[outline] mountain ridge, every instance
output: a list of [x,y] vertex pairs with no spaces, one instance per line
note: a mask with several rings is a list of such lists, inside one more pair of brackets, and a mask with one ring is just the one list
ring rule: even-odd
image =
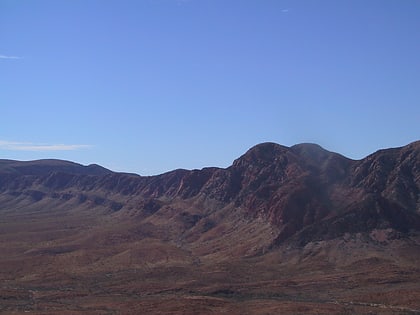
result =
[[419,314],[420,310],[420,192],[420,141],[403,147],[380,150],[360,160],[352,160],[313,144],[304,144],[288,147],[267,143],[252,147],[226,168],[209,167],[198,170],[176,170],[153,176],[120,173],[65,161],[19,162],[0,159],[0,314],[131,314],[218,314],[222,313],[259,315],[274,314],[298,315],[319,314],[333,315],[354,314],[370,315]]
[[[311,226],[316,235],[323,234],[315,228],[323,221],[342,216],[347,221],[345,213],[356,213],[360,207],[366,212],[376,208],[378,213],[383,207],[387,208],[387,215],[383,214],[369,228],[394,226],[389,217],[402,217],[406,225],[398,225],[399,230],[419,229],[418,216],[420,212],[420,176],[419,157],[420,140],[403,147],[380,150],[360,160],[352,160],[341,155],[324,149],[318,145],[306,143],[287,147],[272,142],[262,143],[251,148],[226,168],[207,167],[200,170],[188,170],[180,169],[153,176],[141,176],[133,174],[116,173],[96,165],[84,166],[71,162],[55,160],[42,160],[26,162],[0,160],[0,174],[7,175],[0,179],[0,190],[6,191],[10,188],[29,190],[39,198],[53,194],[57,195],[57,190],[78,190],[82,192],[74,195],[84,195],[88,192],[94,195],[120,194],[122,196],[135,196],[142,199],[188,200],[192,199],[213,201],[239,208],[247,215],[255,218],[260,217],[280,230],[273,243],[281,242]],[[119,198],[115,201],[103,196],[98,199],[108,199],[114,210],[124,208],[124,201]],[[362,216],[346,228],[354,231],[358,225],[363,226]],[[342,232],[325,232],[328,237],[343,235],[347,232],[345,227]]]
[[[75,162],[67,160],[55,159],[46,159],[26,160],[0,159],[0,174],[5,172],[6,167],[18,168],[24,165],[32,165],[36,166],[47,165],[51,167],[72,166],[76,169],[78,167],[84,168],[95,167],[100,167],[103,171],[104,174],[115,173],[133,175],[144,177],[151,177],[158,176],[178,171],[197,171],[209,168],[223,169],[220,167],[206,166],[200,169],[188,169],[180,168],[166,171],[162,173],[153,175],[143,175],[131,172],[117,172],[94,163],[93,164],[85,165]],[[285,151],[289,150],[298,152],[307,151],[318,151],[326,153],[332,153],[352,161],[360,161],[370,157],[370,156],[380,152],[387,151],[398,150],[403,148],[420,147],[420,139],[403,146],[380,149],[360,159],[353,159],[336,152],[330,151],[315,143],[307,142],[299,143],[288,147],[274,142],[263,142],[255,145],[250,148],[243,154],[232,162],[232,166],[236,161],[248,153],[266,147],[275,147],[280,148]],[[90,174],[94,176],[99,174]]]

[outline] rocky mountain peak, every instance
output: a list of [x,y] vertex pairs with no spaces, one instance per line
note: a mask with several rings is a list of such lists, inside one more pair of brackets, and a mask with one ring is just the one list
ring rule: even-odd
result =
[[289,148],[275,143],[269,142],[265,142],[267,143],[262,143],[255,146],[249,149],[246,153],[236,160],[234,161],[233,166],[236,167],[240,167],[252,165],[266,165],[275,162],[276,158],[277,158],[286,154],[289,152]]

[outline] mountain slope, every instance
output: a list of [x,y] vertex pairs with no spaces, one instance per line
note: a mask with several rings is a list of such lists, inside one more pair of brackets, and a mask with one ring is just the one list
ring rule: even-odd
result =
[[251,148],[228,168],[205,168],[201,170],[176,170],[156,176],[147,177],[112,172],[98,166],[83,166],[71,162],[52,160],[24,162],[0,160],[0,294],[0,314],[139,314],[211,314],[227,312],[238,314],[418,314],[420,310],[420,271],[418,264],[420,257],[420,172],[419,161],[420,141],[403,147],[378,151],[359,161],[352,160],[312,144],[303,144],[287,147],[272,143],[264,143]]
[[[241,209],[246,217],[261,218],[277,229],[276,243],[280,242],[311,226],[311,233],[321,239],[340,236],[348,232],[367,232],[376,228],[394,228],[401,232],[420,229],[420,172],[419,161],[420,141],[404,147],[379,151],[359,161],[350,160],[338,154],[329,152],[314,144],[300,144],[289,148],[272,143],[263,143],[252,148],[226,169],[208,168],[193,171],[177,170],[156,176],[148,177],[116,173],[94,165],[86,167],[74,163],[54,160],[26,162],[0,160],[0,189],[7,194],[28,194],[37,200],[47,196],[61,198],[78,198],[82,203],[90,198],[96,203],[103,203],[114,211],[128,208],[128,196],[143,200],[139,204],[167,204],[177,200],[183,200],[200,203],[202,218],[206,214],[205,203],[217,203],[219,208],[227,207]],[[146,212],[150,210],[137,209]]]

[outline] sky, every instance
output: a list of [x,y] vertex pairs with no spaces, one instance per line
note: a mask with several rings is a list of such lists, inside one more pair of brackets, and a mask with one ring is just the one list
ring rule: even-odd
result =
[[208,166],[228,167],[234,160],[258,143],[270,141],[288,146],[309,141],[354,159],[359,159],[381,148],[398,147],[420,139],[420,0],[289,1],[267,0],[0,0],[0,158],[20,160],[55,158],[86,164],[96,163],[113,170],[148,175],[158,174],[178,168],[197,169]]

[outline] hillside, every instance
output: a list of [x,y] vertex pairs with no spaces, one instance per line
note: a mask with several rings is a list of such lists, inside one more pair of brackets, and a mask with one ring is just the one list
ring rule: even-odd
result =
[[263,143],[252,148],[225,169],[211,167],[200,170],[176,170],[156,176],[145,177],[133,174],[116,173],[96,165],[84,166],[66,161],[44,160],[25,162],[0,159],[0,249],[3,254],[0,260],[0,312],[7,314],[57,314],[207,314],[228,312],[234,314],[417,314],[420,310],[420,269],[417,263],[420,257],[420,141],[403,147],[381,150],[357,161],[326,150],[314,144],[303,144],[287,147],[272,143]]

